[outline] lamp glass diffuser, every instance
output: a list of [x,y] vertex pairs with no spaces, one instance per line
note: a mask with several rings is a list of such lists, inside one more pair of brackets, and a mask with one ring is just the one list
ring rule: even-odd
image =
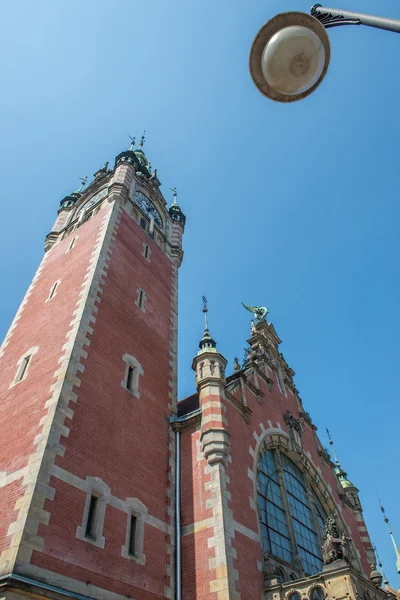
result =
[[276,32],[266,44],[261,57],[261,70],[266,82],[279,93],[291,96],[304,93],[315,85],[323,72],[326,58],[324,46],[319,36],[307,27],[299,25],[292,25],[284,28]]

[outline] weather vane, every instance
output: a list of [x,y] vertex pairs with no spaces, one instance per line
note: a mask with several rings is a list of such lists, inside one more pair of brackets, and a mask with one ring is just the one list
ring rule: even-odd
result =
[[131,138],[131,143],[130,150],[134,150],[133,149],[135,145],[135,141],[136,143],[135,137],[133,137],[129,135],[130,140]]
[[83,188],[86,184],[88,178],[87,176],[83,177],[85,178],[79,177],[79,179],[81,182],[80,188],[79,188],[78,192],[81,192]]
[[140,148],[141,149],[142,149],[144,145],[145,139],[146,130],[144,130],[144,132],[142,136],[139,144]]
[[[177,190],[176,185],[174,188],[170,188],[170,189],[173,193],[173,204],[176,204],[177,202]],[[205,298],[203,295],[203,302]]]

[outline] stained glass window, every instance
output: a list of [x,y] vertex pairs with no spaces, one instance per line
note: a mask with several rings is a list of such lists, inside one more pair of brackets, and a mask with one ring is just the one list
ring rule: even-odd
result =
[[263,455],[259,465],[258,482],[258,500],[262,532],[265,550],[293,565],[293,549],[288,526],[288,519],[290,519],[294,532],[297,548],[306,574],[311,575],[321,571],[323,564],[317,530],[316,521],[322,532],[326,514],[317,496],[313,491],[315,514],[309,499],[303,474],[297,466],[285,455],[281,455],[285,492],[289,508],[289,514],[286,514],[275,455],[275,451],[266,451]]

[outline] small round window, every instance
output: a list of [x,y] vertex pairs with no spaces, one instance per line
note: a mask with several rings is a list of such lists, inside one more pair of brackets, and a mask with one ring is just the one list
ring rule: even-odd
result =
[[313,589],[310,596],[310,600],[325,600],[325,594],[324,590],[320,587],[318,586],[314,588]]

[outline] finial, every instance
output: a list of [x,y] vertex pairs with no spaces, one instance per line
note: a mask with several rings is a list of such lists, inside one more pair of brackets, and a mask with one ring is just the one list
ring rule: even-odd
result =
[[336,454],[335,451],[332,438],[328,428],[326,428],[327,436],[328,434],[329,444],[330,444],[332,448],[332,452],[337,466],[340,467],[340,463],[339,462]]
[[144,132],[140,140],[140,142],[139,144],[141,151],[143,147],[145,142],[145,138],[146,130],[144,130]]
[[204,313],[205,327],[204,333],[199,345],[200,351],[214,349],[211,351],[215,351],[216,347],[216,342],[211,337],[208,326],[208,320],[207,316],[208,310],[208,302],[205,296],[202,296],[202,301],[203,305],[202,312]]
[[174,188],[170,188],[173,193],[173,204],[176,205],[177,203],[177,190],[175,186]]
[[390,525],[389,520],[385,512],[385,510],[377,493],[378,500],[380,505],[380,508],[382,512],[384,517],[384,521],[387,525],[388,529],[395,551],[397,559],[396,561],[396,565],[398,573],[400,573],[400,552],[398,548],[392,531]]
[[378,561],[378,566],[380,567],[383,577],[383,583],[387,586],[389,585],[389,581],[388,581],[384,571],[382,562],[380,559],[375,543],[373,543],[373,547],[375,552],[376,557]]
[[129,150],[132,151],[133,151],[135,144],[136,140],[134,139],[136,138],[129,135],[129,137],[131,140],[131,144]]
[[81,182],[81,184],[78,190],[78,192],[81,192],[83,188],[86,184],[88,177],[86,176],[83,178],[79,177],[79,178]]
[[108,170],[109,162],[110,161],[106,161],[105,166],[104,164],[103,170],[106,171]]
[[205,296],[202,296],[202,300],[203,304],[202,312],[204,313],[205,325],[205,332],[208,332],[208,321],[207,317],[208,309],[208,302]]
[[234,362],[233,367],[234,365],[234,369],[237,373],[241,369],[239,361],[237,356],[234,357]]

